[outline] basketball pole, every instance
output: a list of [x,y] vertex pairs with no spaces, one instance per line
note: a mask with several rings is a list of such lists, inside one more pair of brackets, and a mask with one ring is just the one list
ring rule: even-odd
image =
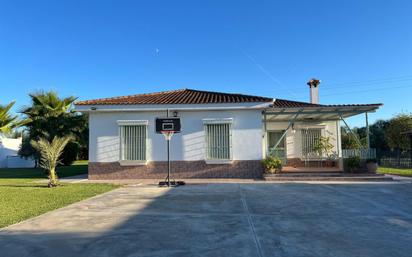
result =
[[[170,186],[170,173],[171,169],[170,160],[170,139],[172,138],[168,138],[167,143],[167,155],[168,167],[167,184],[169,188]],[[167,117],[169,117],[169,109],[167,109]]]

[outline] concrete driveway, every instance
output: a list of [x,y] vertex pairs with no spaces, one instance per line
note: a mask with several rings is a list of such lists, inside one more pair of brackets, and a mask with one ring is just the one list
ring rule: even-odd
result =
[[83,256],[87,257],[122,256],[255,256],[300,256],[369,257],[412,256],[412,184],[347,184],[343,185],[307,184],[223,184],[193,185],[172,189],[149,187],[125,187],[67,207],[60,209],[0,231],[0,256],[14,257]]

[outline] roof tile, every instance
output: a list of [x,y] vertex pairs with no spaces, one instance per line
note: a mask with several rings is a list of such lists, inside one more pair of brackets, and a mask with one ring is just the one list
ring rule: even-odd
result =
[[188,89],[181,89],[179,90],[167,91],[154,93],[140,94],[116,97],[88,100],[77,102],[76,105],[128,105],[151,104],[200,104],[223,103],[235,103],[258,102],[272,102],[272,108],[288,108],[311,107],[348,107],[352,106],[371,107],[377,107],[383,104],[355,104],[333,105],[314,104],[310,103],[281,99],[276,99],[274,103],[272,98],[240,94],[226,93],[207,91]]
[[124,105],[147,104],[199,104],[222,103],[234,103],[257,102],[273,102],[272,98],[257,96],[239,94],[225,93],[187,89],[180,89],[182,90],[167,91],[154,93],[131,95],[127,96],[115,97],[81,101],[76,103],[76,105]]
[[334,105],[315,104],[304,102],[294,101],[282,99],[276,99],[273,104],[272,106],[275,108],[290,108],[309,107],[352,107],[350,106],[357,107],[355,106],[364,107],[372,107],[376,106],[377,107],[383,105],[379,103],[371,104],[343,104],[339,105],[333,104]]

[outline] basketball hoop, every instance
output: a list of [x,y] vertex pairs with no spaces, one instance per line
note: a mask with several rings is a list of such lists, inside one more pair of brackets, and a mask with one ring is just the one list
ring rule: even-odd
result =
[[161,132],[167,141],[170,141],[173,135],[174,135],[174,131],[161,131]]
[[171,139],[174,134],[176,133],[180,133],[181,131],[181,127],[180,118],[178,117],[169,117],[169,110],[167,110],[167,113],[166,117],[160,118],[156,118],[155,120],[156,128],[155,132],[159,134],[162,133],[167,143],[167,176],[164,182],[163,181],[159,182],[159,186],[176,186],[183,185],[186,184],[182,181],[174,181],[174,179],[171,183],[171,174],[170,176],[171,171],[170,150]]

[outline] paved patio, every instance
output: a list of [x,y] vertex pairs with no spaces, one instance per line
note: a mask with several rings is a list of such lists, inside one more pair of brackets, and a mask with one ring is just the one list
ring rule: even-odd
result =
[[412,184],[280,184],[258,183],[249,184],[227,183],[214,184],[192,185],[172,189],[143,186],[128,186],[58,210],[7,228],[0,231],[1,256],[13,257],[82,256],[92,257],[121,256],[264,256],[321,256],[348,257],[352,256],[371,257],[410,256],[412,252]]

